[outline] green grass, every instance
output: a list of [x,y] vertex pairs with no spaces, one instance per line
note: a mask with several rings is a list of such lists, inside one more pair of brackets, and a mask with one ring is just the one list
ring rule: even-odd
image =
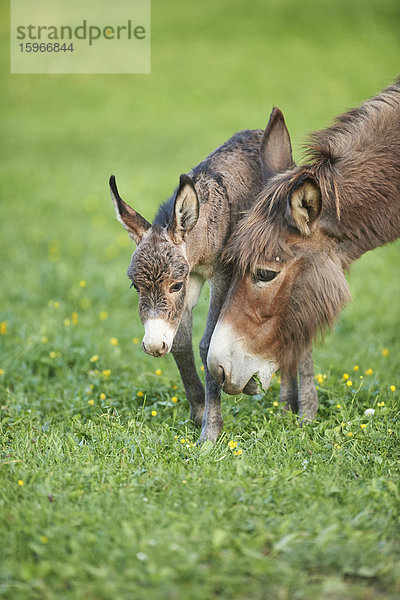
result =
[[[179,177],[238,129],[264,126],[274,103],[284,111],[299,159],[299,149],[308,131],[325,126],[334,115],[374,94],[398,75],[400,10],[396,0],[281,1],[168,3],[152,1],[152,75],[146,76],[9,76],[6,34],[0,59],[7,90],[1,96],[3,152],[0,160],[2,204],[0,321],[7,325],[0,339],[0,596],[12,600],[150,599],[331,600],[396,598],[400,595],[399,460],[399,243],[369,253],[354,265],[348,278],[354,299],[335,328],[314,351],[321,407],[315,423],[299,428],[294,417],[273,404],[278,400],[278,382],[260,398],[224,397],[225,433],[216,447],[194,447],[198,434],[188,420],[188,410],[172,357],[156,360],[143,354],[133,339],[142,337],[135,296],[125,275],[132,249],[113,213],[107,187],[109,174],[116,173],[122,195],[149,219],[175,186]],[[200,337],[207,309],[207,295],[204,291],[195,319],[196,341]],[[7,34],[8,13],[2,8],[2,33]],[[363,416],[366,408],[376,408],[374,417]],[[342,379],[345,372],[350,375],[351,387]]]

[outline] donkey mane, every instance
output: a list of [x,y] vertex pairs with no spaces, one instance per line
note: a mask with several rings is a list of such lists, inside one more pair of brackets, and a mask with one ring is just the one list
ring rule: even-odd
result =
[[[288,230],[284,218],[286,197],[292,181],[292,177],[288,177],[288,170],[284,174],[280,174],[271,179],[267,188],[261,191],[252,210],[248,211],[238,225],[230,239],[223,256],[224,262],[233,263],[241,276],[254,270],[256,266],[263,262],[273,262],[277,256],[283,261],[294,256],[286,242],[284,233]],[[297,174],[296,170],[292,169],[293,175]]]
[[276,256],[283,260],[293,254],[284,239],[288,232],[288,226],[285,220],[287,200],[296,184],[306,177],[314,179],[320,188],[323,200],[323,207],[320,217],[320,227],[327,236],[343,247],[343,264],[346,268],[349,263],[368,250],[396,239],[400,234],[399,210],[395,200],[399,198],[400,132],[400,79],[397,82],[360,106],[338,117],[331,127],[311,134],[305,153],[306,157],[305,163],[273,177],[259,195],[253,208],[240,223],[226,248],[224,257],[227,262],[233,262],[241,274],[251,271],[262,262],[273,262]]
[[388,126],[393,126],[393,111],[399,111],[400,93],[400,77],[395,83],[384,90],[377,96],[366,101],[362,105],[347,112],[335,118],[333,125],[325,129],[310,134],[308,143],[305,147],[305,157],[308,163],[314,163],[314,166],[326,164],[332,167],[339,161],[346,159],[350,153],[363,152],[366,145],[375,143],[380,134],[384,134]]

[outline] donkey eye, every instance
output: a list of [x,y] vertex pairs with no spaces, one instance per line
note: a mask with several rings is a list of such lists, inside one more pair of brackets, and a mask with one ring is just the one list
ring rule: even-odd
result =
[[279,273],[279,270],[278,272],[270,270],[262,269],[258,269],[254,275],[253,274],[253,278],[254,282],[268,282],[273,280]]
[[134,287],[137,292],[139,292],[139,289],[137,285],[133,282],[132,282],[130,286],[130,288]]
[[183,282],[179,282],[177,283],[176,283],[171,286],[169,291],[172,292],[177,292],[181,290],[183,285]]

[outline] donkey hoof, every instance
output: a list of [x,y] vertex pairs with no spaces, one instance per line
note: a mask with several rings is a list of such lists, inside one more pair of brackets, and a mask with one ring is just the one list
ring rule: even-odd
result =
[[300,426],[306,425],[312,423],[316,415],[316,411],[311,411],[307,412],[301,413],[298,416]]
[[198,441],[199,444],[203,444],[206,442],[210,442],[213,444],[215,444],[222,430],[222,425],[213,424],[211,425],[203,426],[200,437]]

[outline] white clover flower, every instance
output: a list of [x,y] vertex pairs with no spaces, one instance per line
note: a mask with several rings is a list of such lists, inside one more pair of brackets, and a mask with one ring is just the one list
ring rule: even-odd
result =
[[375,409],[373,408],[369,408],[365,410],[364,415],[368,417],[371,416],[373,416],[375,413]]
[[136,554],[136,558],[140,561],[146,561],[148,557],[147,556],[144,552],[139,552]]

